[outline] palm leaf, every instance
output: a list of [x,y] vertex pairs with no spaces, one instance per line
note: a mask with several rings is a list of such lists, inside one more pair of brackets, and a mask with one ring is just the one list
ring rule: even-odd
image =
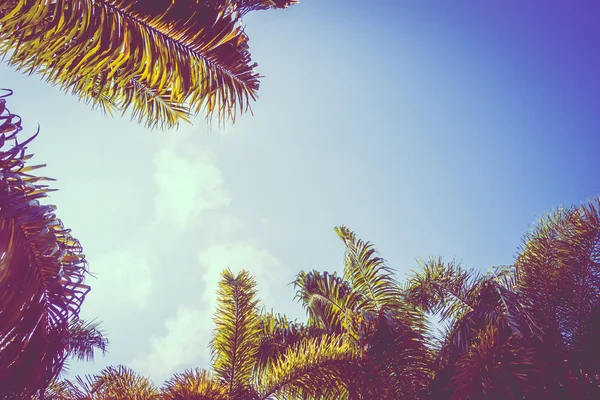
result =
[[94,358],[94,351],[97,349],[101,351],[103,355],[106,354],[109,341],[105,336],[103,332],[99,327],[100,323],[95,321],[88,322],[83,320],[79,320],[69,325],[68,355],[82,361],[92,361]]
[[541,362],[548,373],[546,383],[557,396],[577,398],[594,398],[600,396],[600,348],[596,339],[600,334],[600,259],[600,198],[596,198],[579,207],[566,207],[543,216],[524,238],[521,251],[515,263],[515,273],[518,283],[518,290],[521,297],[528,300],[528,308],[544,333],[544,340],[540,347]]
[[39,200],[45,197],[51,189],[39,182],[50,179],[27,174],[40,166],[26,167],[24,162],[32,157],[25,154],[26,146],[35,136],[19,144],[17,133],[22,130],[19,117],[8,112],[4,95],[0,100],[0,283],[2,289],[0,296],[0,389],[10,393],[19,393],[25,397],[45,388],[60,371],[66,358],[69,344],[69,327],[77,321],[80,305],[90,288],[83,283],[86,270],[86,262],[79,242],[71,236],[54,213],[54,206],[40,204]]
[[215,114],[220,121],[227,119],[235,120],[236,115],[249,109],[251,101],[256,99],[259,85],[259,77],[248,51],[248,38],[241,27],[240,20],[243,14],[251,10],[284,7],[295,2],[235,1],[158,0],[151,2],[136,0],[58,0],[51,2],[40,0],[23,1],[9,0],[0,4],[0,53],[9,55],[9,63],[27,73],[39,73],[49,82],[75,94],[85,101],[108,111],[114,108],[124,111],[132,107],[134,119],[145,121],[148,126],[170,127],[202,111],[208,118]]
[[351,288],[349,284],[335,274],[331,274],[327,272],[321,273],[314,271],[307,273],[301,271],[294,282],[297,291],[296,296],[308,313],[308,324],[323,329],[327,332],[340,334],[345,332],[357,339],[356,326],[360,311],[366,303],[361,294]]
[[161,399],[168,400],[229,400],[230,398],[228,394],[226,385],[214,379],[207,371],[196,369],[194,370],[188,370],[183,373],[175,375],[163,385]]
[[348,281],[354,290],[358,291],[363,296],[369,300],[370,306],[377,310],[385,306],[393,308],[401,305],[402,294],[400,288],[395,279],[392,269],[386,266],[385,261],[381,258],[376,256],[376,250],[372,244],[356,238],[355,234],[346,227],[342,226],[335,229],[336,233],[344,242],[346,246],[344,280]]
[[261,322],[262,331],[260,337],[260,344],[258,348],[255,369],[259,371],[264,372],[270,368],[275,360],[282,356],[288,349],[304,340],[322,337],[325,333],[323,330],[315,326],[310,326],[288,319],[285,315],[277,314],[271,312],[261,314]]
[[339,399],[344,397],[349,381],[350,372],[355,368],[360,361],[360,354],[340,335],[336,335],[304,340],[293,346],[273,363],[268,372],[259,376],[257,386],[261,400],[274,399],[293,399],[300,398]]
[[261,323],[257,307],[258,301],[256,297],[256,282],[247,271],[241,271],[236,277],[229,269],[222,272],[217,293],[217,308],[214,318],[216,326],[211,343],[213,368],[218,377],[226,382],[229,394],[235,398],[241,398],[251,392],[250,384],[254,365],[260,341]]

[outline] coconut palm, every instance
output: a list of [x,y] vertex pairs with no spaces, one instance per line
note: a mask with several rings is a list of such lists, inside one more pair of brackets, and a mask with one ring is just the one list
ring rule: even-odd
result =
[[[268,318],[259,313],[254,280],[245,270],[236,275],[227,269],[222,274],[219,284],[217,309],[214,317],[215,327],[211,344],[213,373],[201,370],[190,370],[174,376],[164,384],[160,391],[148,380],[124,367],[112,367],[95,376],[79,377],[74,381],[56,382],[46,394],[46,399],[63,400],[85,399],[90,400],[118,399],[213,400],[247,400],[306,399],[334,400],[340,398],[344,389],[348,384],[346,371],[359,361],[357,353],[344,341],[342,335],[322,335],[317,338],[304,338],[291,344],[260,368],[258,361]],[[115,393],[126,393],[120,397]]]
[[[0,96],[0,374],[0,394],[8,398],[26,398],[42,390],[59,374],[69,354],[81,357],[89,356],[92,347],[105,348],[106,343],[95,327],[78,322],[78,315],[81,304],[90,287],[84,284],[84,277],[87,271],[85,258],[80,245],[56,216],[54,206],[39,203],[52,189],[43,183],[52,179],[30,174],[44,165],[26,166],[32,155],[26,153],[26,147],[37,134],[20,142],[21,119],[6,108],[6,98],[13,92]],[[84,340],[84,335],[70,335],[75,331],[93,334],[97,338]]]
[[427,334],[423,315],[405,301],[401,288],[394,278],[392,270],[385,265],[385,261],[377,256],[372,244],[356,239],[355,234],[343,226],[335,230],[346,245],[344,276],[314,271],[308,273],[302,272],[296,278],[297,297],[308,312],[307,326],[325,334],[343,335],[361,356],[354,370],[349,370],[352,384],[347,387],[343,398],[356,399],[380,398],[393,399],[414,399],[425,396],[432,374],[431,366],[432,354],[426,346]]
[[9,64],[26,73],[39,73],[50,83],[109,113],[130,110],[133,118],[150,126],[171,127],[189,119],[190,115],[204,112],[208,118],[214,114],[221,121],[227,118],[234,120],[238,113],[248,110],[250,101],[256,99],[260,80],[248,50],[248,38],[241,26],[241,18],[250,11],[287,7],[298,0],[140,0],[35,0],[29,1],[7,0],[0,3],[0,53],[8,56]]

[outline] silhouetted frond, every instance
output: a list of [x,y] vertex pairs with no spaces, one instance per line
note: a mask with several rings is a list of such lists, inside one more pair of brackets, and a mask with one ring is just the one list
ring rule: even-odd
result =
[[25,153],[27,145],[36,135],[20,143],[21,119],[6,109],[6,95],[0,98],[0,288],[0,383],[0,394],[27,397],[46,387],[59,373],[67,356],[69,342],[69,327],[77,321],[80,306],[89,288],[84,282],[86,263],[80,244],[61,223],[54,213],[55,207],[39,203],[52,190],[42,182],[52,179],[34,176],[30,172],[44,165],[26,166],[26,161],[32,157]]

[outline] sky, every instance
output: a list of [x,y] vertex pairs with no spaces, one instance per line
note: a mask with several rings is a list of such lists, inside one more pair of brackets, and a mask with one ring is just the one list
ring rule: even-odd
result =
[[57,214],[83,245],[93,277],[86,281],[93,287],[82,308],[82,317],[101,320],[110,342],[109,354],[90,363],[71,362],[69,375],[93,373],[108,365],[125,364],[161,383],[172,374],[193,367],[209,367],[209,343],[219,275],[224,268],[247,269],[256,277],[263,306],[302,320],[304,315],[289,284],[300,270],[341,271],[344,247],[332,228],[344,223],[362,239],[372,241],[402,282],[417,267],[416,259],[437,256],[460,260],[466,267],[481,269],[513,263],[524,233],[542,214],[562,205],[578,204],[599,194],[600,98],[600,3],[593,1],[504,1],[500,2],[450,1],[304,1],[288,10],[256,12],[244,18],[253,57],[264,77],[253,111],[224,128],[209,128],[201,116],[176,131],[150,131],[122,117],[106,117],[33,76],[26,76],[0,63],[0,86],[12,88],[16,94],[8,99],[9,110],[22,116],[26,135],[40,127],[40,136],[29,146],[36,162],[49,164],[43,173],[58,179],[49,202],[58,206]]

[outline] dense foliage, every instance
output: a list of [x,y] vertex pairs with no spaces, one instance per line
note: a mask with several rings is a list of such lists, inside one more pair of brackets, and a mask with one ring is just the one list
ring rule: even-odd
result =
[[[306,322],[291,321],[282,315],[260,312],[254,280],[245,270],[236,275],[228,270],[222,272],[214,321],[212,371],[192,370],[174,376],[160,388],[125,367],[111,367],[94,376],[55,382],[47,392],[47,399],[372,399],[600,399],[600,369],[598,365],[598,335],[600,300],[600,198],[583,206],[560,210],[544,217],[526,237],[514,265],[479,273],[455,263],[433,258],[423,262],[420,269],[401,286],[370,243],[359,240],[345,227],[335,228],[346,247],[344,275],[318,271],[300,272],[295,279],[296,297],[308,312]],[[430,316],[437,316],[445,328],[440,335],[435,335]]]

